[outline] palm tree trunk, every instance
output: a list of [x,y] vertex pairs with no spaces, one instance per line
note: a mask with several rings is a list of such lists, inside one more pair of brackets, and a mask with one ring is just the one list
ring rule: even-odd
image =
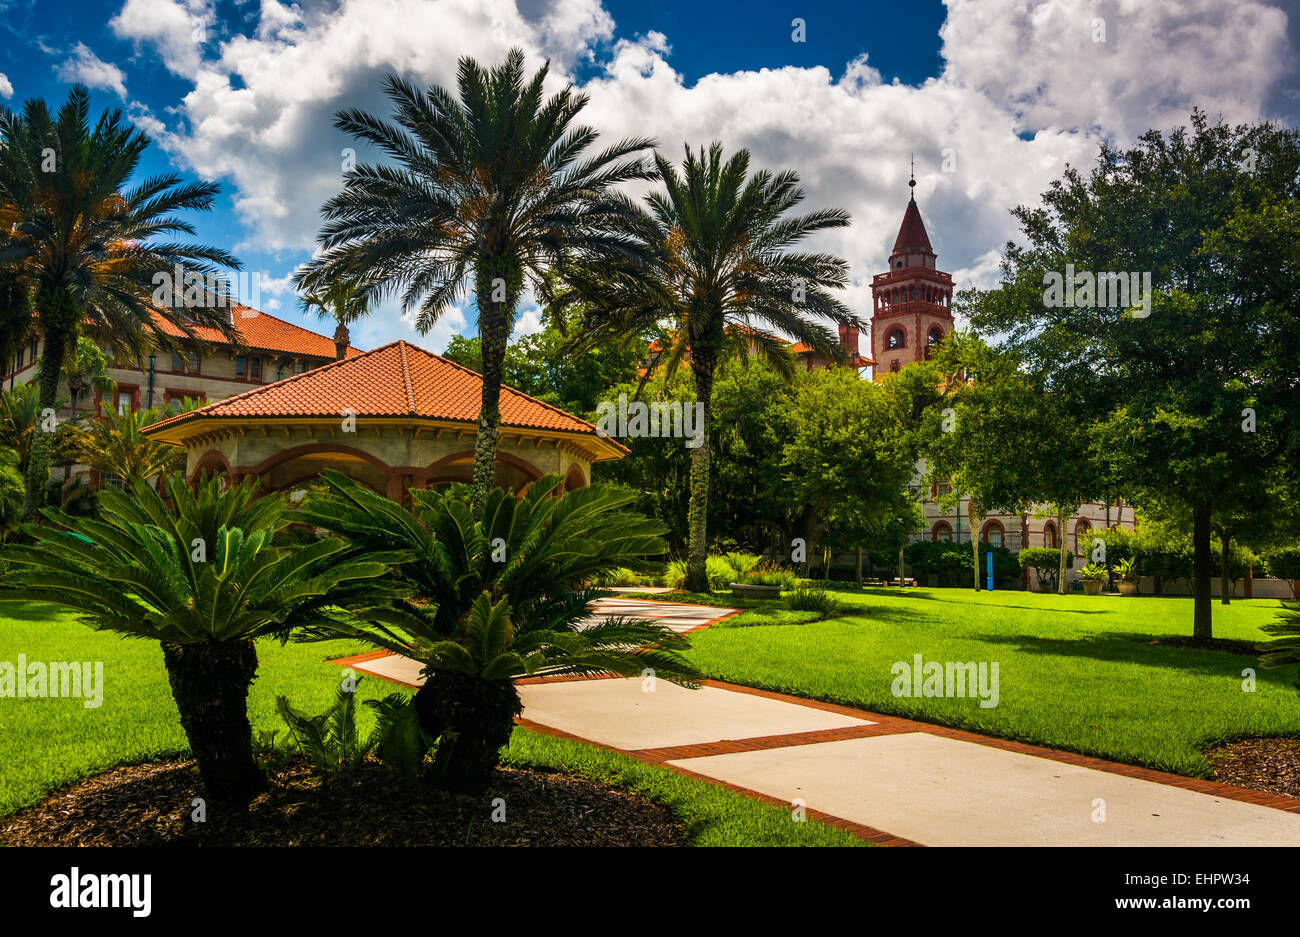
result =
[[339,321],[333,337],[336,351],[336,360],[341,361],[345,359],[347,350],[350,345],[350,332],[345,322]]
[[44,413],[54,408],[62,362],[70,333],[57,327],[51,327],[46,332],[39,374],[39,396],[30,454],[26,472],[22,521],[30,523],[37,521],[44,496],[44,488],[49,475],[49,461],[54,433],[45,429]]
[[421,727],[429,736],[438,739],[433,762],[433,779],[441,786],[458,793],[478,793],[486,787],[499,763],[500,750],[508,744],[516,719],[522,711],[521,702],[512,680],[485,680],[475,675],[446,671],[432,671],[414,697],[413,701]]
[[1193,505],[1193,544],[1194,554],[1193,577],[1194,614],[1193,637],[1199,639],[1210,639],[1212,635],[1211,576],[1212,556],[1211,533],[1211,504],[1201,501]]
[[971,539],[973,551],[973,587],[976,592],[980,591],[980,576],[979,561],[980,557],[979,542],[979,527],[977,505],[972,497],[968,506],[970,525]]
[[256,649],[251,641],[180,643],[162,642],[165,663],[173,696],[207,793],[215,800],[230,802],[246,801],[266,787],[266,781],[252,754],[251,728],[247,714],[247,693],[257,670]]
[[703,418],[695,430],[700,436],[700,444],[691,451],[690,494],[688,513],[688,548],[686,578],[687,591],[705,593],[710,592],[707,570],[707,509],[709,497],[710,444],[708,431],[711,419],[711,393],[714,375],[715,357],[712,351],[691,348],[692,366],[697,401],[702,404]]
[[855,547],[855,573],[857,588],[863,588],[863,549],[860,544]]
[[508,342],[510,325],[513,320],[513,304],[492,302],[492,288],[479,289],[477,294],[482,360],[482,378],[481,408],[475,446],[472,483],[474,487],[472,507],[475,517],[480,516],[484,503],[493,487],[500,426],[499,401],[505,351]]

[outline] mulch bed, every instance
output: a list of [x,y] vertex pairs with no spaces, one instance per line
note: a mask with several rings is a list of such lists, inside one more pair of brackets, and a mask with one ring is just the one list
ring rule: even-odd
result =
[[[161,845],[300,846],[620,846],[685,846],[685,829],[670,811],[642,797],[576,777],[534,770],[501,769],[487,793],[461,797],[435,789],[422,780],[397,778],[377,764],[364,764],[351,788],[322,786],[299,761],[290,764],[244,812],[227,811],[208,802],[206,822],[192,822],[192,801],[203,793],[193,762],[130,765],[75,783],[21,813],[0,819],[0,845],[156,846]],[[494,797],[505,800],[505,822],[492,822]]]
[[1241,787],[1293,797],[1300,797],[1300,738],[1257,738],[1240,740],[1217,746],[1204,752],[1213,767],[1213,780]]
[[1236,654],[1258,656],[1260,652],[1257,644],[1252,642],[1239,640],[1219,638],[1196,638],[1188,636],[1173,636],[1142,642],[1146,644],[1159,646],[1224,651]]

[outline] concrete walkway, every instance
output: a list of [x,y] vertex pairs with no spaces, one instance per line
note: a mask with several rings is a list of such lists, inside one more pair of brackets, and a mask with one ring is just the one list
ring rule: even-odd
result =
[[[837,706],[711,681],[695,692],[659,680],[542,678],[518,681],[523,707],[522,725],[541,732],[588,741],[788,807],[802,807],[808,817],[839,826],[873,842],[895,845],[1300,845],[1300,801]],[[620,614],[659,618],[682,632],[705,626],[735,610],[608,598],[595,610],[598,616]],[[338,662],[411,686],[420,684],[418,663],[382,652]]]

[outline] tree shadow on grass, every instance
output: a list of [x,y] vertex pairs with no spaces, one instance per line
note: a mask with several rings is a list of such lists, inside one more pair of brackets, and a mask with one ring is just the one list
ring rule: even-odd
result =
[[57,616],[66,614],[65,610],[58,606],[46,603],[36,602],[21,602],[7,601],[0,603],[0,620],[7,619],[18,621],[39,622],[46,622]]
[[973,634],[964,637],[997,645],[1014,646],[1018,652],[1049,656],[1070,657],[1171,668],[1208,676],[1228,676],[1240,679],[1243,667],[1256,669],[1258,681],[1289,685],[1290,680],[1284,671],[1265,671],[1259,669],[1257,656],[1230,652],[1224,650],[1166,646],[1147,643],[1167,638],[1168,635],[1140,632],[1108,632],[1069,638],[1055,638],[1000,634]]

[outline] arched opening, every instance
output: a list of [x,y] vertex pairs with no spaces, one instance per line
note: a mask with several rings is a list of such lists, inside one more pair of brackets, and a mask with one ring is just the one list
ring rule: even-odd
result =
[[1004,545],[1004,529],[1001,523],[995,520],[989,520],[982,528],[980,537],[981,541],[988,544],[993,547],[1000,547]]
[[360,449],[326,443],[297,446],[271,456],[258,465],[243,471],[244,475],[254,475],[259,478],[264,490],[275,491],[299,487],[328,469],[337,471],[364,484],[375,491],[382,492],[386,490],[389,467],[373,455]]
[[[422,476],[415,479],[415,484],[424,487],[432,487],[449,483],[472,483],[474,450],[465,450],[445,457],[427,466]],[[529,463],[508,453],[498,452],[493,481],[495,487],[506,489],[517,495],[522,493],[532,482],[541,477],[542,473]]]
[[935,542],[952,542],[952,528],[946,521],[939,521],[933,527],[931,533],[931,539]]
[[1051,548],[1059,548],[1058,532],[1054,522],[1049,521],[1044,525],[1043,536],[1043,546]]
[[584,487],[588,484],[587,480],[580,466],[572,464],[566,473],[564,480],[564,491],[570,491]]
[[893,350],[905,347],[905,332],[900,328],[896,328],[888,333],[886,338],[887,350]]
[[1076,556],[1083,557],[1087,552],[1089,539],[1091,532],[1091,523],[1086,519],[1080,519],[1076,524],[1074,537],[1075,541],[1074,546],[1074,551]]

